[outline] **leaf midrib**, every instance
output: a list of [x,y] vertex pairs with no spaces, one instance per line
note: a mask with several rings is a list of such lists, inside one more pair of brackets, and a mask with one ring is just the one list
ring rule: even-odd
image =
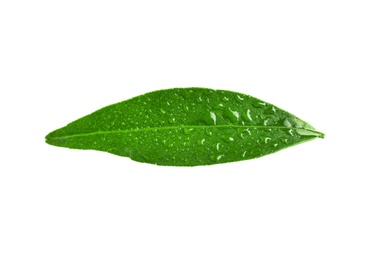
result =
[[106,134],[120,133],[137,132],[147,131],[160,130],[168,130],[188,128],[202,129],[203,128],[227,128],[260,129],[289,129],[293,130],[298,129],[302,129],[307,130],[316,134],[316,137],[323,137],[324,134],[315,130],[308,129],[304,128],[291,127],[279,126],[251,126],[229,125],[212,125],[208,126],[202,125],[189,126],[183,125],[181,126],[156,127],[141,128],[137,129],[118,130],[104,131],[99,131],[87,133],[69,135],[56,137],[46,137],[46,140],[50,140],[63,139],[78,137],[95,135]]

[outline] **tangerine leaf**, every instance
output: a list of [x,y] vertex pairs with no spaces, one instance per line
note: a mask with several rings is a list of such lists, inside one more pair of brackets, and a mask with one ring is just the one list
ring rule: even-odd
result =
[[46,138],[46,143],[57,146],[78,149],[88,149],[108,152],[116,155],[128,157],[136,161],[160,165],[177,166],[187,166],[208,165],[252,159],[276,152],[291,146],[318,138],[323,138],[324,134],[315,130],[311,125],[291,114],[271,104],[251,96],[230,91],[201,88],[174,88],[147,93],[122,102],[111,105],[98,110],[48,134]]

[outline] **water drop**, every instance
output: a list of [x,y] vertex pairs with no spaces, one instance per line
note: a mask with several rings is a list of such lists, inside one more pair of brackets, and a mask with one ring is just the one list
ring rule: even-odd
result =
[[225,155],[220,155],[218,156],[217,156],[216,160],[218,161]]
[[195,129],[191,128],[185,128],[184,131],[185,134],[189,134]]
[[250,132],[249,128],[247,128],[243,130],[248,133],[250,136],[251,134],[251,130]]
[[214,112],[212,110],[210,113],[210,117],[211,117],[214,123],[215,126],[216,124],[216,116]]
[[202,139],[200,143],[203,145],[204,145],[205,139]]
[[220,150],[220,145],[222,144],[218,143],[216,145],[216,149],[219,150]]
[[228,108],[224,109],[224,110],[222,114],[223,118],[227,121],[230,121],[227,123],[236,124],[238,123],[239,116],[239,113],[236,111],[230,109],[232,108]]
[[250,109],[247,109],[247,117],[251,122],[253,120],[250,114]]
[[242,157],[246,157],[245,156],[247,152],[248,151],[245,151],[242,156]]
[[266,136],[265,140],[266,145],[270,139],[271,141],[271,138],[267,137]]
[[239,95],[237,95],[237,98],[242,101],[245,99],[243,98]]
[[284,122],[284,126],[290,128],[292,126],[288,119],[285,119]]
[[234,141],[234,138],[233,137],[229,137],[229,141]]
[[306,123],[301,120],[297,118],[296,118],[294,119],[296,123],[296,127],[298,128],[302,128],[305,124]]
[[236,118],[237,121],[239,118],[239,113],[237,111],[231,110],[229,107],[229,109],[231,112]]
[[301,135],[308,136],[312,136],[321,137],[321,134],[305,129],[296,129],[296,132]]
[[264,107],[266,104],[266,103],[255,100],[252,102],[253,107],[258,108]]

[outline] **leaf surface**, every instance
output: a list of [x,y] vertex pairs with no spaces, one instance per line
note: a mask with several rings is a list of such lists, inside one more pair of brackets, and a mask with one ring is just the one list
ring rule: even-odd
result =
[[108,152],[116,155],[128,157],[136,161],[160,165],[179,166],[188,166],[207,165],[251,159],[270,154],[294,145],[324,136],[310,125],[293,115],[273,105],[248,95],[230,91],[201,88],[175,88],[152,92],[118,103],[102,108],[63,127],[52,132],[46,136],[46,142],[51,145],[79,149],[88,149]]

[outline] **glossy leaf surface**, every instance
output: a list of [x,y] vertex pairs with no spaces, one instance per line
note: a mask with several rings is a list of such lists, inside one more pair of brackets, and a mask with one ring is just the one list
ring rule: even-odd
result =
[[46,142],[51,145],[79,149],[89,149],[103,151],[122,156],[129,157],[136,161],[161,165],[180,166],[191,166],[216,164],[251,159],[273,153],[285,148],[320,137],[325,135],[315,130],[312,126],[291,114],[273,105],[248,95],[229,91],[200,88],[175,88],[152,92],[115,104],[105,107],[75,121],[66,126],[52,132],[46,136]]

